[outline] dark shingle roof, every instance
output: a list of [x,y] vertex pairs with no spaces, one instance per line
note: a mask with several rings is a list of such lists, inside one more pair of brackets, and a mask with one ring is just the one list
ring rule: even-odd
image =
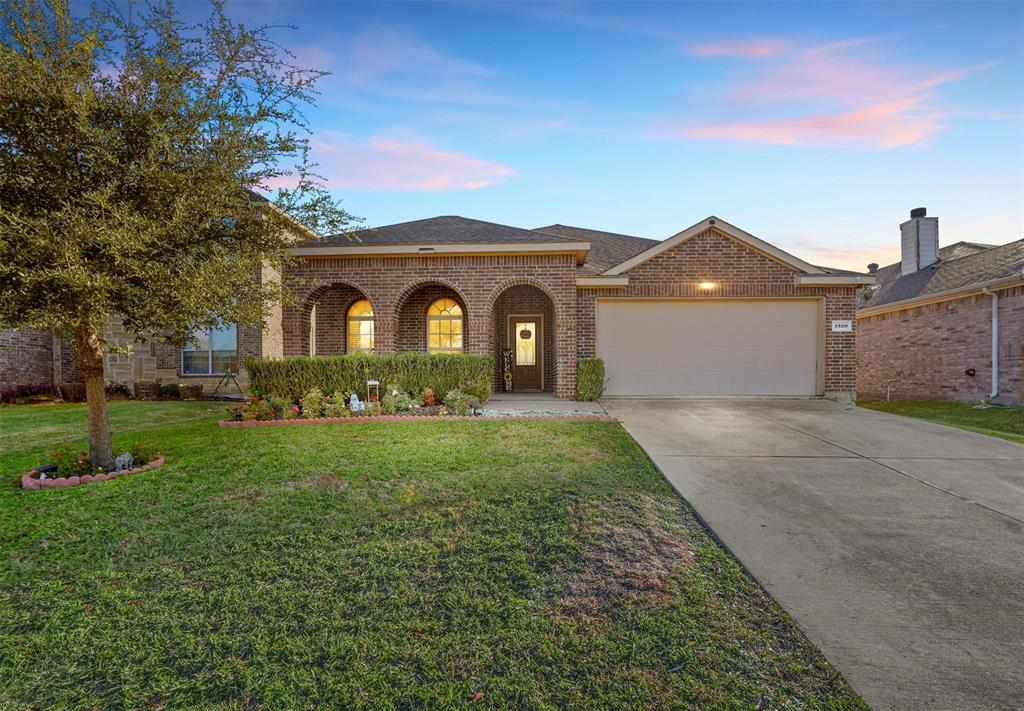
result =
[[567,241],[564,237],[548,235],[525,229],[456,216],[440,216],[335,235],[305,243],[301,247],[377,245],[486,244],[528,243],[550,243]]
[[996,280],[1024,274],[1024,239],[998,246],[989,246],[970,243],[958,243],[940,250],[940,262],[905,276],[900,276],[900,264],[896,263],[878,270],[878,288],[872,296],[863,303],[862,307],[873,307],[891,304],[908,299],[964,288]]
[[614,266],[633,257],[658,243],[658,240],[556,224],[545,227],[537,228],[536,232],[556,236],[566,239],[590,242],[591,247],[586,262],[579,270],[580,275],[592,275],[599,274]]
[[[975,243],[960,241],[939,249],[939,258],[941,262],[946,262],[989,249],[997,245]],[[876,272],[877,283],[881,288],[901,277],[900,261],[880,268]]]

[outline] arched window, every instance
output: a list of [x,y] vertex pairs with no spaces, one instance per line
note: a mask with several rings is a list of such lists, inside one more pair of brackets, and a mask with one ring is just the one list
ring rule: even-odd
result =
[[362,299],[353,303],[349,308],[347,314],[347,352],[351,353],[358,352],[372,352],[375,346],[374,316],[372,306],[369,300]]
[[427,314],[427,344],[429,353],[461,353],[463,349],[463,315],[462,310],[458,303],[451,299],[444,298],[436,301],[429,307]]

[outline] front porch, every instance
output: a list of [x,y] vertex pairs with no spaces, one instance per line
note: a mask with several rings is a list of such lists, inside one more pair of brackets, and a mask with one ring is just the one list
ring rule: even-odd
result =
[[529,277],[514,277],[487,289],[477,278],[467,283],[438,277],[419,278],[401,288],[383,287],[372,281],[357,281],[332,274],[330,280],[322,277],[305,288],[295,288],[298,305],[284,308],[283,319],[284,355],[322,356],[362,352],[375,353],[418,352],[433,353],[491,355],[495,362],[492,385],[495,393],[511,392],[549,393],[561,398],[572,398],[575,391],[576,336],[574,312],[575,304],[570,298],[556,298],[555,294],[574,295],[574,290],[553,291],[545,282]]

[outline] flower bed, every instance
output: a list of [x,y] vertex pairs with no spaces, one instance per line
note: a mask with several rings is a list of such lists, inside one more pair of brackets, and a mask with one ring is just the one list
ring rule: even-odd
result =
[[332,418],[328,417],[300,419],[249,421],[228,420],[220,421],[219,426],[223,428],[247,428],[293,426],[328,424],[403,422],[461,421],[472,420],[482,422],[489,422],[509,420],[537,420],[567,422],[618,422],[617,418],[609,415],[507,415],[482,417],[470,416],[436,415],[407,415],[352,416]]
[[363,401],[358,393],[337,391],[327,396],[318,388],[313,388],[296,402],[286,398],[253,396],[232,411],[232,420],[245,422],[254,421],[278,421],[356,418],[370,418],[384,416],[418,417],[427,416],[463,416],[477,414],[481,406],[480,401],[470,394],[457,389],[448,391],[442,398],[438,398],[430,388],[425,388],[422,392],[414,394],[395,388],[386,392],[380,397],[373,393],[367,401]]
[[57,465],[47,465],[32,470],[21,477],[21,486],[26,489],[58,488],[96,482],[106,481],[124,475],[133,474],[158,468],[166,462],[164,456],[158,454],[156,458],[144,465],[118,471],[99,471],[93,474],[74,475],[66,477],[52,477],[48,475],[57,469]]

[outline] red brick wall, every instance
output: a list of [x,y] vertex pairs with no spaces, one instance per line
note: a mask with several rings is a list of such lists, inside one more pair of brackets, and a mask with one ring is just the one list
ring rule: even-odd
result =
[[456,292],[465,312],[465,348],[467,353],[498,355],[494,307],[500,295],[510,288],[522,284],[533,284],[550,297],[558,326],[552,340],[558,367],[552,390],[560,397],[572,397],[575,390],[575,375],[577,326],[575,277],[576,271],[575,259],[571,254],[452,256],[376,257],[308,259],[284,276],[295,298],[294,304],[283,309],[284,355],[302,355],[308,352],[308,320],[309,300],[315,289],[334,283],[346,284],[366,295],[374,306],[377,351],[390,352],[419,342],[417,319],[403,318],[403,311],[414,314],[430,295],[424,287],[445,286]]
[[0,388],[20,384],[53,383],[53,340],[50,332],[30,329],[21,330],[0,330]]
[[[858,322],[858,390],[864,398],[884,398],[888,382],[894,399],[944,399],[979,400],[987,398],[991,390],[991,296],[975,295],[959,299],[860,318]],[[1000,388],[1002,399],[1019,403],[1022,397],[1022,324],[1024,320],[1024,286],[1000,292],[999,316],[1000,320]],[[970,367],[977,372],[973,377],[964,373]]]
[[[553,304],[548,296],[538,288],[528,285],[519,285],[511,288],[502,294],[497,301],[494,308],[495,318],[494,328],[498,342],[498,351],[510,347],[508,329],[508,316],[514,314],[541,314],[543,318],[543,349],[544,367],[543,374],[543,390],[551,391],[557,378],[557,363],[554,344],[557,327]],[[503,386],[500,361],[496,361],[494,387],[496,391]]]
[[[578,356],[587,357],[595,354],[595,304],[598,297],[685,297],[708,298],[739,297],[823,297],[825,302],[824,317],[825,346],[824,389],[826,393],[853,393],[856,388],[856,333],[831,333],[830,324],[832,319],[854,320],[856,305],[855,287],[796,287],[794,283],[795,270],[710,227],[702,233],[642,263],[629,272],[629,286],[624,289],[583,289],[579,290],[578,311],[579,332]],[[697,286],[703,280],[718,284],[714,290],[702,290]]]
[[315,323],[316,355],[343,355],[347,350],[347,315],[349,307],[357,301],[366,297],[356,289],[343,284],[337,284],[322,288],[313,299],[309,300],[308,306],[312,309],[314,299],[316,302]]
[[404,303],[400,306],[395,343],[396,351],[416,351],[423,352],[427,350],[427,310],[437,299],[447,298],[456,301],[463,310],[464,348],[466,347],[466,337],[471,327],[467,316],[468,309],[461,296],[453,288],[435,284],[427,284],[406,295]]

